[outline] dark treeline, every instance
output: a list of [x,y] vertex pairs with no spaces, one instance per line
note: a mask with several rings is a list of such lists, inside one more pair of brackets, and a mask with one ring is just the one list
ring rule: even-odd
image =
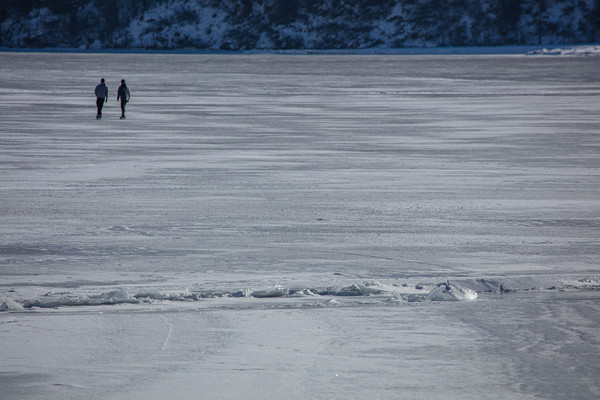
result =
[[0,46],[26,48],[57,47],[96,48],[141,48],[164,49],[186,48],[239,50],[260,48],[273,49],[291,49],[395,47],[422,46],[492,46],[496,45],[592,43],[600,39],[600,0],[318,0],[39,0],[0,0]]

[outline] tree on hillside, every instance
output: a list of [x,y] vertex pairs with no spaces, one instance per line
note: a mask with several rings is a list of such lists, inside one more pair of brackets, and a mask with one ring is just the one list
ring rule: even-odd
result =
[[521,6],[521,17],[519,25],[518,25],[521,36],[519,43],[524,44],[542,44],[543,35],[546,30],[546,11],[547,9],[546,0],[524,0]]
[[595,42],[600,40],[600,0],[594,0],[593,8],[590,14],[590,25],[592,28],[590,33],[590,37],[589,42]]

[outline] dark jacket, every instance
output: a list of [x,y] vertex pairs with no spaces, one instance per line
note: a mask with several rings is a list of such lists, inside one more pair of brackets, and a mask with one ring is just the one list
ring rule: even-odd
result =
[[122,102],[128,102],[130,98],[130,93],[128,88],[125,84],[121,84],[121,85],[118,89],[118,91],[117,100],[121,99]]
[[103,82],[104,83],[100,83],[95,89],[95,95],[99,98],[107,98],[108,96],[108,89],[105,83]]

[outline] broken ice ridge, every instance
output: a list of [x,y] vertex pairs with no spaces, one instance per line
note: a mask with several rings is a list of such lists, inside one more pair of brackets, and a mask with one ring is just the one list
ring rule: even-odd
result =
[[83,292],[74,290],[57,292],[51,291],[43,295],[31,298],[20,298],[14,290],[0,296],[0,312],[21,312],[33,309],[44,309],[83,306],[95,306],[164,304],[176,302],[196,302],[213,299],[236,299],[249,302],[229,304],[234,307],[253,307],[252,299],[264,299],[259,305],[272,304],[282,306],[289,306],[298,299],[297,304],[306,303],[312,301],[324,305],[354,304],[363,301],[386,303],[390,301],[401,302],[424,302],[469,301],[476,300],[481,293],[503,293],[529,291],[575,290],[600,290],[600,277],[557,278],[526,276],[492,279],[465,279],[435,283],[404,284],[395,282],[368,282],[316,287],[288,287],[280,285],[254,290],[245,288],[232,290],[206,289],[190,289],[176,290],[157,287],[147,290],[122,287],[117,287],[113,290],[94,293],[95,287],[81,288]]

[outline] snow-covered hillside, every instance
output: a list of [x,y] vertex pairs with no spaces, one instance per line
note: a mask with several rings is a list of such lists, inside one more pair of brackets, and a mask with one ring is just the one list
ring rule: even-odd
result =
[[209,49],[232,50],[265,49],[348,49],[381,47],[486,46],[522,44],[557,44],[592,43],[600,39],[600,1],[594,0],[322,0],[68,0],[35,0],[31,1],[5,0],[0,3],[0,47],[19,48],[64,47],[86,48]]

